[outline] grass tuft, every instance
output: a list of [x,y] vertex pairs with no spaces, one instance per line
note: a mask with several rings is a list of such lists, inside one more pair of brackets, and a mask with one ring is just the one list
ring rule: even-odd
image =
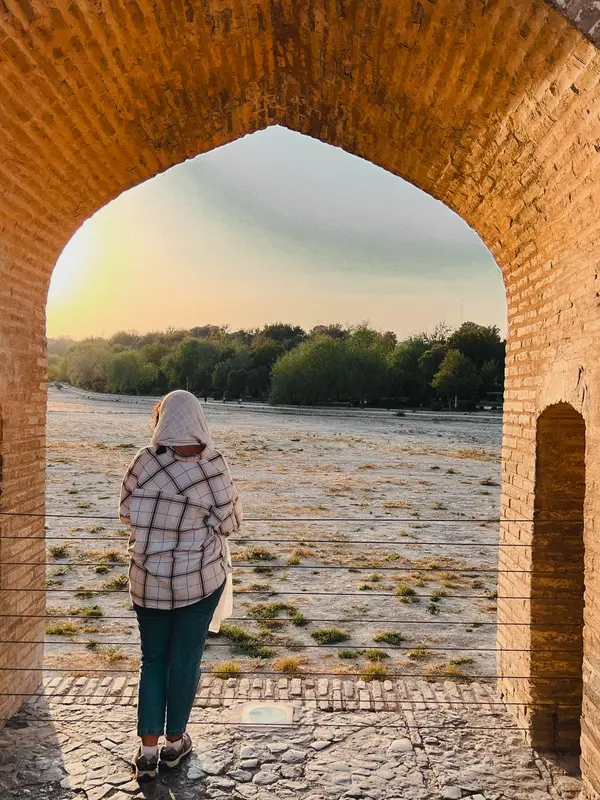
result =
[[75,597],[82,599],[88,599],[94,596],[94,592],[91,590],[81,586],[77,587],[74,593]]
[[405,636],[401,633],[396,631],[383,631],[378,633],[373,637],[375,642],[388,644],[393,647],[400,647],[405,640]]
[[366,666],[362,671],[361,677],[367,682],[370,682],[374,680],[383,680],[387,679],[388,673],[386,668],[382,664],[374,663]]
[[74,607],[69,609],[69,614],[73,615],[82,616],[90,618],[98,618],[103,616],[103,612],[101,608],[97,605],[89,605],[91,606],[78,607]]
[[232,643],[232,648],[234,652],[256,658],[263,659],[267,659],[271,658],[275,655],[275,651],[262,645],[260,639],[255,635],[244,630],[241,626],[233,625],[223,625],[219,633]]
[[338,651],[338,658],[349,660],[353,659],[357,659],[360,655],[359,651],[347,648],[343,648]]
[[364,652],[365,657],[370,661],[376,662],[380,662],[390,657],[388,653],[382,650],[374,648],[366,649]]
[[215,664],[211,669],[211,673],[217,677],[222,679],[235,678],[241,673],[241,667],[238,662],[232,661],[225,661]]
[[237,554],[238,558],[244,561],[252,562],[261,561],[274,561],[278,557],[272,551],[267,548],[258,546],[252,546],[241,551]]
[[128,586],[128,574],[122,574],[112,578],[111,580],[107,581],[102,584],[102,589],[110,591],[124,591]]
[[255,619],[263,622],[275,619],[283,615],[289,615],[291,619],[295,615],[299,615],[297,607],[293,604],[282,602],[274,602],[270,603],[257,603],[253,604],[248,607],[248,614]]
[[71,622],[47,622],[45,630],[47,635],[68,636],[72,636],[78,633],[78,626]]
[[311,636],[318,644],[323,645],[339,643],[349,640],[351,638],[349,633],[337,628],[332,627],[330,628],[325,628],[316,630],[311,632]]
[[427,648],[423,645],[417,645],[417,646],[405,652],[407,656],[410,660],[421,661],[431,658],[433,654],[432,651]]
[[48,548],[49,554],[54,558],[60,559],[65,558],[69,555],[69,548],[67,544],[63,544],[59,545],[54,545]]
[[276,671],[291,675],[297,675],[301,673],[301,668],[306,662],[306,658],[301,658],[288,656],[277,659],[273,662],[273,667]]
[[406,584],[401,582],[399,583],[397,588],[396,593],[402,603],[409,604],[415,604],[421,602],[414,588],[410,587]]

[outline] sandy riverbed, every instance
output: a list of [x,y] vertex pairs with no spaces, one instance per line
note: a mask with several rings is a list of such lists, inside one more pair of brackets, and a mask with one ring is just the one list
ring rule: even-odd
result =
[[[299,412],[209,403],[206,411],[217,444],[229,458],[249,520],[231,545],[235,561],[249,566],[235,568],[236,607],[234,624],[257,637],[245,646],[246,654],[232,651],[230,638],[212,637],[206,655],[206,668],[233,660],[242,670],[361,673],[374,665],[392,674],[472,675],[495,674],[494,658],[497,523],[480,521],[498,516],[501,422],[499,417],[412,415],[397,418],[393,413],[349,411]],[[47,665],[85,670],[94,667],[135,668],[137,663],[137,629],[126,592],[109,593],[125,575],[126,535],[115,516],[120,480],[137,449],[148,441],[151,401],[131,398],[101,399],[71,390],[49,391],[47,513],[74,515],[67,519],[48,518],[48,605],[52,612],[103,615],[56,621],[74,626],[47,636]],[[349,638],[332,646],[321,646],[310,634],[324,628],[337,628]],[[374,640],[380,633],[400,633],[405,641],[390,637],[391,642]],[[262,645],[272,653],[256,651]]]

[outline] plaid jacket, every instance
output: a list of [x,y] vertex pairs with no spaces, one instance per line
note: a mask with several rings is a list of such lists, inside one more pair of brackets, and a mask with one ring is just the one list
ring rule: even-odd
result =
[[126,473],[121,488],[119,515],[122,522],[130,525],[131,531],[128,548],[130,557],[129,588],[133,603],[149,608],[170,609],[195,603],[218,589],[231,571],[224,537],[239,529],[242,519],[241,504],[224,457],[215,450],[210,457],[201,460],[177,456],[170,448],[160,455],[152,446],[139,451]]

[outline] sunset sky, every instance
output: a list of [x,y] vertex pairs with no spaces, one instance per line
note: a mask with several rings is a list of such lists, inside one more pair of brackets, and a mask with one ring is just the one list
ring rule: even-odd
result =
[[395,176],[345,152],[280,128],[270,128],[182,164],[120,196],[85,223],[72,238],[56,265],[48,300],[48,336],[109,336],[121,329],[142,331],[209,324],[228,324],[232,328],[260,326],[268,322],[284,321],[309,327],[324,322],[358,323],[364,321],[401,335],[431,327],[441,319],[454,326],[466,319],[506,327],[505,297],[499,270],[478,236],[449,209]]

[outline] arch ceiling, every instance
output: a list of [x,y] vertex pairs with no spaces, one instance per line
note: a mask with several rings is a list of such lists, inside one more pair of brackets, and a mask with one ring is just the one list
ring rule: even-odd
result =
[[179,162],[271,124],[279,124],[349,150],[409,180],[458,211],[481,235],[506,273],[511,264],[509,229],[530,225],[532,212],[549,218],[552,204],[563,197],[542,191],[541,183],[554,184],[567,150],[574,145],[574,135],[557,129],[555,119],[566,112],[581,115],[580,136],[586,126],[598,126],[597,111],[590,120],[589,104],[596,95],[599,63],[596,52],[554,8],[541,0],[522,2],[379,0],[313,0],[300,4],[290,0],[142,2],[6,0],[0,8],[0,223],[5,234],[0,245],[0,259],[20,260],[23,242],[28,242],[26,261],[48,276],[62,247],[79,224],[120,192]]

